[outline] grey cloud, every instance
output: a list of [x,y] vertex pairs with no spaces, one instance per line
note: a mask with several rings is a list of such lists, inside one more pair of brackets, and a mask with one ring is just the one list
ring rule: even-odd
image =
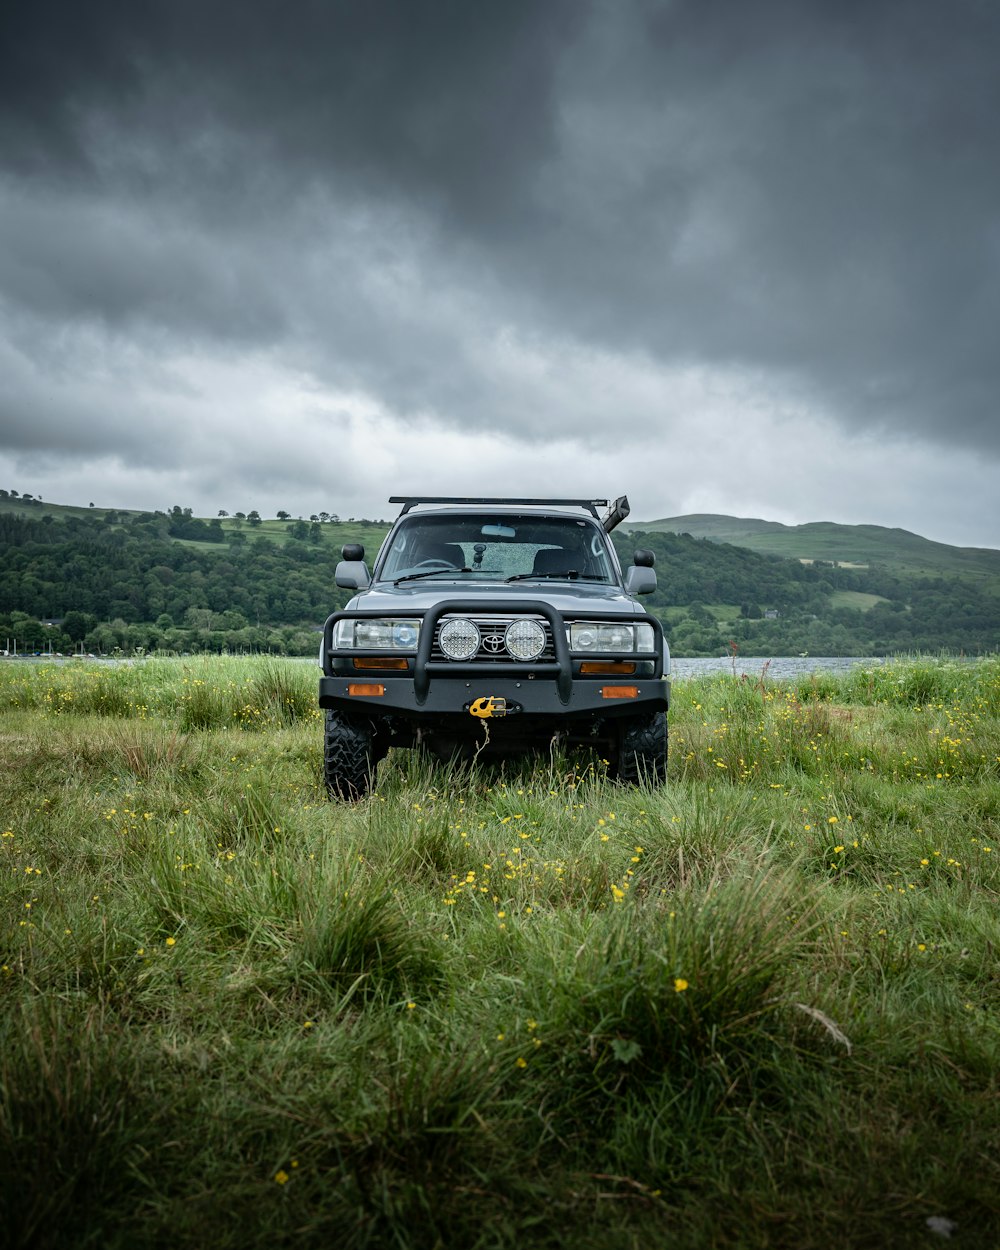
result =
[[518,193],[525,171],[552,144],[552,65],[584,11],[570,0],[474,5],[461,0],[435,0],[421,5],[379,0],[287,4],[276,0],[220,0],[208,6],[192,0],[98,0],[86,6],[42,3],[22,7],[0,50],[0,134],[18,166],[42,174],[101,172],[90,147],[95,127],[107,126],[113,139],[141,133],[154,138],[162,177],[175,161],[205,161],[204,174],[219,157],[218,147],[207,136],[251,137],[242,174],[253,188],[255,163],[279,164],[297,181],[316,176],[420,194],[470,216],[491,215]]
[[[283,333],[284,314],[270,273],[262,273],[261,250],[253,242],[192,232],[188,223],[167,211],[148,206],[139,214],[134,206],[85,193],[68,193],[40,201],[9,184],[0,184],[0,235],[6,243],[0,254],[0,289],[10,305],[41,318],[103,324],[113,333],[138,322],[168,331],[179,340],[209,334],[221,339],[272,341]],[[38,350],[47,351],[48,337],[37,335]]]
[[[851,432],[882,429],[998,455],[996,324],[1000,324],[1000,167],[998,161],[1000,9],[977,1],[875,0],[871,3],[716,0],[471,4],[466,1],[277,4],[277,0],[45,4],[19,6],[0,46],[1,214],[0,284],[9,308],[49,327],[30,348],[40,368],[53,368],[58,327],[92,322],[154,359],[158,335],[164,351],[259,349],[331,387],[363,391],[401,417],[451,427],[509,428],[528,441],[563,431],[586,442],[603,421],[586,359],[612,357],[639,372],[699,368],[754,379],[748,403],[823,413]],[[679,419],[661,397],[623,386],[629,420],[664,429]],[[509,331],[549,366],[520,371],[496,358]]]
[[182,380],[162,369],[154,357],[125,346],[109,355],[106,341],[86,331],[64,331],[53,341],[45,340],[49,328],[45,322],[19,317],[6,342],[0,341],[0,403],[2,446],[20,457],[40,456],[49,467],[60,459],[79,464],[108,453],[136,466],[176,465],[179,453],[176,423],[171,416],[171,401],[179,396],[190,403],[191,395]]
[[[548,243],[565,303],[595,340],[642,343],[662,357],[681,355],[793,370],[850,426],[884,422],[967,439],[996,452],[998,434],[989,399],[995,377],[994,327],[998,319],[997,210],[1000,170],[995,159],[1000,82],[993,69],[1000,40],[1000,14],[977,5],[766,6],[710,4],[658,7],[651,48],[634,32],[627,54],[634,73],[624,91],[601,101],[617,118],[589,152],[591,177],[578,196],[591,207],[592,219],[573,218],[568,232],[554,226]],[[600,179],[623,133],[646,177],[608,187]],[[586,51],[569,91],[586,103],[573,141],[587,154],[592,109],[584,75],[605,44]],[[618,220],[635,226],[609,250],[600,248]],[[593,267],[578,263],[587,250],[596,258]],[[590,248],[572,233],[581,223]]]

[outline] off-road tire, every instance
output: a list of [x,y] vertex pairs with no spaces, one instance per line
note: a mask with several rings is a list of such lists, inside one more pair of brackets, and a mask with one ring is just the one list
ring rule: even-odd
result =
[[373,731],[368,727],[354,723],[338,711],[327,709],[325,715],[324,752],[323,769],[325,783],[330,797],[354,802],[365,796],[374,780],[378,757],[373,749]]
[[649,718],[626,722],[622,730],[617,765],[614,774],[616,779],[627,784],[646,784],[651,786],[664,783],[667,774],[668,734],[666,714],[660,711]]

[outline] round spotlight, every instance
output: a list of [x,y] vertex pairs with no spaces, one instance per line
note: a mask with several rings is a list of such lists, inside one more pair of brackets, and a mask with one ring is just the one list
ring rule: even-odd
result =
[[449,659],[459,661],[468,659],[475,655],[479,648],[481,640],[479,630],[473,622],[463,618],[453,618],[443,625],[439,634],[439,644],[443,652]]
[[545,634],[543,628],[536,620],[522,619],[514,622],[507,628],[505,635],[505,644],[509,653],[517,660],[530,661],[541,655],[545,645]]

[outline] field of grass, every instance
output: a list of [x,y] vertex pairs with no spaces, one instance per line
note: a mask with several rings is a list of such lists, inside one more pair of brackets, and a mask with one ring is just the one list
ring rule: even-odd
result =
[[[716,603],[709,603],[700,605],[719,623],[730,623],[738,619],[740,615],[740,605],[736,604]],[[687,618],[688,614],[687,605],[667,607],[661,610],[662,618],[673,622],[678,622]]]
[[[93,508],[34,501],[26,503],[20,498],[0,498],[0,512],[36,520],[49,516],[60,523],[70,518],[85,519],[102,519],[108,511],[114,511],[120,518],[134,520],[148,514],[134,509],[98,507]],[[343,544],[358,542],[365,546],[369,561],[373,558],[389,527],[388,523],[373,521],[363,525],[361,521],[324,522],[320,529],[320,542],[339,552]],[[257,526],[228,516],[220,521],[223,532],[230,539],[234,533],[240,533],[249,541],[262,537],[280,548],[291,541],[291,527],[294,520],[263,519]],[[169,540],[197,550],[226,550],[223,546],[214,546],[200,539],[173,538]],[[211,516],[199,519],[210,521]]]
[[920,576],[962,575],[976,580],[991,581],[1000,576],[1000,553],[996,549],[955,547],[931,540],[902,529],[870,525],[848,525],[831,522],[813,522],[791,526],[776,522],[711,514],[693,514],[645,522],[627,522],[623,529],[688,533],[694,537],[746,547],[761,553],[786,558],[840,563],[845,567],[865,568],[877,564],[899,575]]
[[889,602],[882,596],[857,591],[839,590],[833,592],[831,596],[831,605],[836,608],[848,608],[867,611],[882,602]]
[[[359,521],[324,522],[319,529],[321,545],[331,547],[338,553],[345,543],[360,543],[364,546],[367,560],[371,563],[389,527],[381,522],[373,522],[363,526]],[[283,546],[292,541],[291,528],[294,522],[274,519],[264,520],[256,527],[244,522],[238,523],[231,518],[222,522],[222,528],[227,537],[238,531],[245,535],[248,540],[263,538],[278,546]]]
[[311,667],[265,660],[202,659],[113,666],[0,662],[0,1222],[10,1247],[612,1247],[929,1247],[942,1241],[987,1250],[1000,1244],[1000,662],[916,661],[789,684],[721,677],[674,684],[669,783],[657,791],[623,789],[602,778],[600,761],[554,757],[502,771],[452,772],[413,754],[391,753],[372,798],[354,807],[325,801],[320,778],[320,726]]

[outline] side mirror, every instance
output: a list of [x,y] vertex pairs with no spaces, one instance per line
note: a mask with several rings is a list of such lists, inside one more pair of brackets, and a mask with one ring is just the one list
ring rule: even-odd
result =
[[335,576],[335,582],[338,588],[346,589],[363,590],[367,589],[371,583],[370,573],[364,561],[364,547],[360,544],[353,543],[344,545],[342,552],[343,560],[336,565]]
[[366,590],[371,582],[370,573],[364,561],[364,548],[362,544],[348,543],[342,547],[342,561],[338,563],[335,572],[335,582],[338,587],[343,589]]
[[340,561],[336,567],[335,574],[335,582],[338,588],[358,590],[364,590],[368,588],[371,582],[370,573],[363,561]]
[[649,594],[656,590],[657,582],[655,571],[650,567],[638,564],[632,564],[627,570],[625,580],[625,589],[628,594],[633,596]]

